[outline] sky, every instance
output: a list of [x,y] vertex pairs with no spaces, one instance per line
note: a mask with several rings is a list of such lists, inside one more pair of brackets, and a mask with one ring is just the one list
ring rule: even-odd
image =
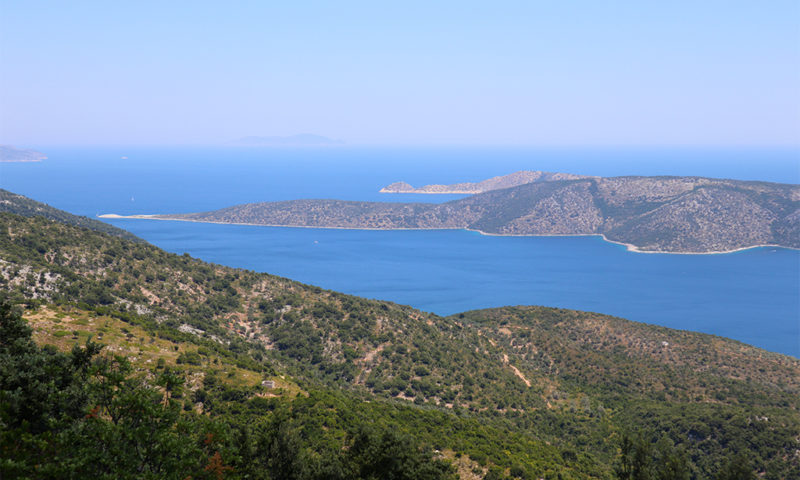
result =
[[34,147],[48,145],[212,145],[249,135],[272,136],[312,133],[343,140],[352,145],[675,146],[800,146],[800,1],[740,1],[453,1],[355,2],[351,1],[115,2],[0,0],[0,143]]

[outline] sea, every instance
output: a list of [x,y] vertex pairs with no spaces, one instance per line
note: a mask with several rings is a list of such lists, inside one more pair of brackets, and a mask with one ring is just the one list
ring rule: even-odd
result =
[[[728,337],[771,351],[800,358],[800,251],[766,246],[728,254],[687,255],[635,253],[596,237],[500,237],[459,230],[379,231],[243,226],[148,220],[105,219],[170,252],[189,254],[209,262],[274,274],[341,292],[404,304],[442,315],[504,305],[543,305],[604,313],[646,323]],[[39,163],[0,163],[0,187],[79,215],[176,213],[206,211],[242,203],[312,198],[399,202],[446,202],[463,196],[380,194],[378,189],[397,180],[415,185],[476,181],[525,169],[604,176],[633,175],[685,175],[800,184],[800,150],[787,148],[582,148],[331,147],[327,148],[145,147],[110,147],[39,147],[49,158]]]

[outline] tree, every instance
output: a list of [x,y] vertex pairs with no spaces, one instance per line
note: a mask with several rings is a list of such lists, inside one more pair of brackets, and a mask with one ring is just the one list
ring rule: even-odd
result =
[[181,416],[179,404],[167,395],[179,388],[181,381],[167,372],[156,381],[164,387],[165,394],[149,385],[140,377],[133,376],[129,363],[122,357],[113,358],[98,356],[102,346],[88,341],[83,347],[77,346],[67,355],[49,347],[39,348],[32,340],[31,331],[18,312],[6,303],[0,302],[0,434],[0,478],[34,477],[39,478],[80,478],[181,479],[195,471],[202,475],[204,466],[213,465],[213,472],[225,471],[219,457],[214,464],[205,461],[206,453],[196,440],[199,419]]
[[88,393],[84,387],[92,359],[100,350],[100,346],[89,341],[83,348],[76,346],[70,354],[63,354],[52,348],[41,349],[33,342],[30,329],[22,318],[19,312],[6,302],[0,302],[0,453],[0,477],[11,477],[27,475],[37,470],[56,454],[60,437],[71,428],[73,419],[78,418],[84,413],[89,400]]
[[729,459],[717,475],[717,480],[754,480],[757,478],[753,470],[745,456],[741,454],[738,454]]
[[616,477],[621,480],[688,480],[691,475],[688,460],[684,452],[676,448],[666,436],[662,437],[654,446],[641,433],[633,440],[627,433],[622,435],[620,442],[620,455],[614,469]]
[[431,458],[431,452],[419,447],[412,437],[398,433],[393,429],[386,429],[380,432],[369,426],[362,426],[352,439],[350,447],[347,454],[349,466],[355,477],[365,479],[407,480],[416,479],[420,480],[449,478],[453,475],[452,470],[448,464]]

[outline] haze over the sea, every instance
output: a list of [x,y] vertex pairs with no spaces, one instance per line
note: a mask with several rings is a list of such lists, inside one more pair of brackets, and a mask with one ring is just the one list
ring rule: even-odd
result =
[[753,1],[595,2],[377,2],[284,2],[228,3],[201,1],[153,2],[16,2],[0,1],[0,143],[21,146],[112,144],[219,144],[247,136],[289,136],[306,132],[344,140],[351,145],[496,145],[783,146],[800,144],[800,43],[797,38],[800,3],[792,0]]

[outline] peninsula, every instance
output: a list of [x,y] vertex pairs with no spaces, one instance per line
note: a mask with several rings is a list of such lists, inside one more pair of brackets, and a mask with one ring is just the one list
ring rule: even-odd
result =
[[799,185],[692,177],[594,177],[533,182],[506,189],[494,190],[441,204],[344,201],[340,200],[299,200],[244,204],[207,212],[179,214],[137,215],[123,218],[138,218],[274,226],[362,229],[467,229],[495,235],[602,235],[606,240],[627,245],[630,250],[642,252],[689,253],[721,253],[768,245],[800,249],[800,189]]

